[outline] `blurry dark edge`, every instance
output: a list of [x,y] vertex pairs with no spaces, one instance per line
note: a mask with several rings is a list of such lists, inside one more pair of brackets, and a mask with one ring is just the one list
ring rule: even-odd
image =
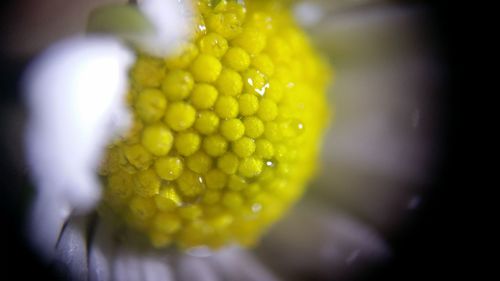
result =
[[[28,280],[34,276],[39,280],[62,280],[59,274],[57,274],[54,267],[43,263],[37,253],[33,250],[28,242],[25,230],[25,220],[27,213],[27,206],[34,194],[32,187],[25,170],[13,164],[12,155],[21,156],[17,153],[9,151],[12,146],[7,146],[8,142],[22,142],[21,135],[10,135],[12,128],[8,128],[12,120],[4,119],[10,115],[4,111],[11,111],[21,120],[16,120],[16,126],[22,126],[23,114],[21,97],[19,91],[19,80],[29,58],[15,59],[9,58],[5,53],[3,42],[9,32],[7,25],[4,21],[14,5],[16,1],[10,0],[0,1],[0,110],[5,112],[0,112],[0,154],[3,158],[0,162],[0,224],[2,225],[0,233],[0,242],[3,246],[0,252],[0,274],[2,280]],[[19,163],[18,159],[14,159]]]
[[[463,95],[470,90],[466,85],[465,63],[463,59],[466,41],[471,40],[459,36],[460,32],[470,28],[465,27],[473,20],[465,14],[465,7],[456,1],[436,0],[434,1],[402,1],[406,2],[423,3],[430,8],[426,29],[431,41],[436,44],[437,57],[442,65],[443,82],[434,94],[436,98],[437,122],[437,140],[436,151],[432,152],[438,156],[432,180],[422,198],[422,202],[417,210],[388,241],[393,251],[393,255],[387,263],[375,266],[358,276],[355,280],[363,281],[374,280],[452,280],[457,277],[467,278],[475,275],[474,281],[482,272],[473,270],[473,257],[469,246],[475,242],[467,235],[475,230],[469,208],[474,208],[472,198],[465,196],[465,189],[473,187],[466,181],[467,177],[463,167],[474,164],[467,157],[463,148],[466,141],[464,132],[460,133],[457,114]],[[470,128],[465,123],[463,128]]]

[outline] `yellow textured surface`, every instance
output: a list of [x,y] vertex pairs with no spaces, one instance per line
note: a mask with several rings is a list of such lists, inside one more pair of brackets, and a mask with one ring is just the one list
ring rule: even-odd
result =
[[194,19],[198,24],[193,31],[194,38],[171,57],[157,58],[139,53],[137,61],[130,71],[131,82],[128,100],[134,115],[134,126],[127,134],[110,145],[101,172],[106,179],[104,203],[130,227],[145,234],[153,246],[161,248],[173,244],[185,248],[204,245],[216,248],[232,243],[253,246],[265,230],[274,222],[299,198],[316,168],[321,136],[328,117],[325,96],[325,90],[329,69],[310,45],[306,36],[296,25],[284,1],[246,1],[246,5],[236,1],[222,0],[213,8],[211,0],[196,1],[199,13]]

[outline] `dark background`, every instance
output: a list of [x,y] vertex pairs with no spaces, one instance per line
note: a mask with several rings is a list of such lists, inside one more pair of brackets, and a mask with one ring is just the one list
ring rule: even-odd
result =
[[[469,277],[472,273],[476,280],[481,272],[471,270],[473,258],[470,251],[474,246],[468,233],[477,228],[473,215],[469,211],[471,197],[465,197],[467,182],[463,163],[465,163],[464,134],[459,131],[458,121],[459,107],[464,93],[469,90],[465,77],[467,69],[462,50],[468,47],[462,36],[464,30],[471,30],[470,21],[464,21],[465,8],[454,1],[427,1],[426,4],[432,6],[429,30],[437,43],[438,52],[447,69],[446,81],[438,99],[440,105],[441,123],[440,129],[441,137],[440,152],[442,156],[439,160],[428,198],[411,219],[389,238],[389,243],[394,251],[393,257],[386,263],[359,276],[359,280],[432,280],[436,279],[449,280],[455,277]],[[35,276],[39,279],[57,280],[53,270],[41,264],[27,245],[22,230],[24,202],[20,201],[20,194],[28,192],[29,181],[12,162],[6,147],[13,147],[6,141],[21,140],[8,134],[8,120],[0,120],[0,154],[2,158],[0,165],[0,226],[0,243],[5,244],[0,249],[0,275],[2,280],[21,280]],[[5,55],[0,44],[0,110],[5,111],[11,105],[20,105],[17,87],[18,79],[26,62],[13,60]],[[9,8],[13,1],[2,1],[0,5],[0,18],[9,13]],[[0,29],[0,42],[7,31],[2,23]]]

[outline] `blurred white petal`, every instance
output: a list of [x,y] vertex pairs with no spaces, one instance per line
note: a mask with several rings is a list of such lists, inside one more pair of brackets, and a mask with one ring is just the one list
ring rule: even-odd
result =
[[174,272],[172,267],[169,262],[168,257],[164,252],[159,253],[151,249],[134,248],[133,243],[123,243],[118,246],[112,259],[111,270],[110,269],[111,275],[109,279],[98,279],[101,280],[132,281],[140,280],[149,281],[171,281],[175,280]]
[[[124,95],[127,88],[127,71],[133,59],[132,53],[118,41],[112,38],[88,36],[66,39],[54,45],[36,59],[28,69],[23,81],[24,91],[30,114],[26,134],[26,144],[28,163],[37,191],[32,216],[33,223],[31,230],[39,248],[43,249],[43,254],[51,256],[61,224],[71,212],[87,212],[93,208],[100,198],[100,188],[96,174],[104,147],[113,135],[126,129],[129,123],[129,116],[126,108]],[[46,222],[46,227],[41,227]]]
[[296,4],[293,11],[296,19],[300,25],[307,26],[311,26],[318,23],[326,14],[322,6],[317,3],[312,2],[308,1],[304,1]]
[[74,217],[70,219],[65,227],[57,244],[57,254],[56,262],[60,267],[60,268],[68,277],[72,277],[72,280],[88,280],[87,249],[87,239],[86,234],[89,226],[88,222],[89,218],[87,217]]
[[65,201],[61,194],[44,191],[39,193],[33,203],[28,224],[28,234],[34,244],[41,252],[45,257],[53,257],[55,253],[55,248],[64,225],[71,213],[71,207],[67,201]]
[[143,278],[141,270],[141,254],[134,251],[130,248],[122,244],[122,247],[118,247],[115,256],[113,260],[112,269],[112,280],[121,281],[131,281],[142,280]]
[[214,265],[223,277],[222,280],[258,281],[276,281],[280,280],[270,271],[268,267],[263,264],[250,252],[244,249],[237,247],[231,247],[223,249],[213,256],[212,262],[213,260]]
[[167,0],[141,0],[138,5],[139,9],[145,14],[152,23],[155,28],[155,32],[142,37],[139,37],[137,43],[142,49],[151,54],[158,56],[164,56],[168,54],[180,45],[178,44],[187,38],[191,29],[191,23],[186,16],[192,14],[192,8],[189,1]]
[[113,236],[113,226],[107,222],[100,219],[96,222],[94,233],[92,233],[89,247],[89,281],[104,281],[111,280],[112,272],[112,265],[115,254],[117,243]]
[[221,279],[208,262],[209,258],[205,258],[193,257],[189,255],[182,255],[179,260],[176,264],[177,275],[179,280],[202,281],[217,281]]
[[317,184],[310,192],[323,202],[327,202],[351,213],[377,229],[387,232],[408,216],[408,202],[416,195],[421,194],[431,175],[436,154],[436,126],[439,122],[435,110],[434,97],[439,88],[441,68],[423,28],[423,20],[427,12],[424,6],[414,5],[407,6],[387,4],[343,12],[326,18],[311,29],[315,42],[335,60],[335,84],[332,90],[332,99],[335,110],[334,124],[325,137],[322,169],[317,178]]
[[142,268],[143,278],[140,280],[149,281],[173,281],[175,280],[173,272],[172,266],[170,266],[167,260],[165,253],[146,253],[142,258]]
[[309,202],[308,204],[300,204],[284,219],[276,224],[257,249],[260,256],[270,267],[278,271],[289,280],[301,280],[307,278],[308,274],[315,274],[309,278],[315,277],[320,280],[330,280],[352,272],[374,262],[381,261],[390,256],[390,250],[379,234],[368,225],[359,221],[353,217],[334,210],[331,206],[327,207]]

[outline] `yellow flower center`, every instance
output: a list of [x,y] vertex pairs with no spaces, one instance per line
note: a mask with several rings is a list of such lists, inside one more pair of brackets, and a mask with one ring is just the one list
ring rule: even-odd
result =
[[173,243],[183,248],[203,245],[215,248],[232,243],[248,246],[254,245],[263,232],[274,222],[299,198],[316,167],[320,138],[327,119],[325,89],[329,70],[312,48],[304,33],[297,27],[285,6],[276,1],[248,1],[246,6],[236,1],[220,1],[214,6],[210,0],[200,0],[197,4],[199,12],[192,42],[185,44],[174,57],[158,58],[140,54],[130,73],[131,83],[129,102],[134,115],[134,126],[127,135],[110,145],[102,171],[106,179],[103,205],[123,219],[127,225],[147,235],[154,246],[163,247]]

